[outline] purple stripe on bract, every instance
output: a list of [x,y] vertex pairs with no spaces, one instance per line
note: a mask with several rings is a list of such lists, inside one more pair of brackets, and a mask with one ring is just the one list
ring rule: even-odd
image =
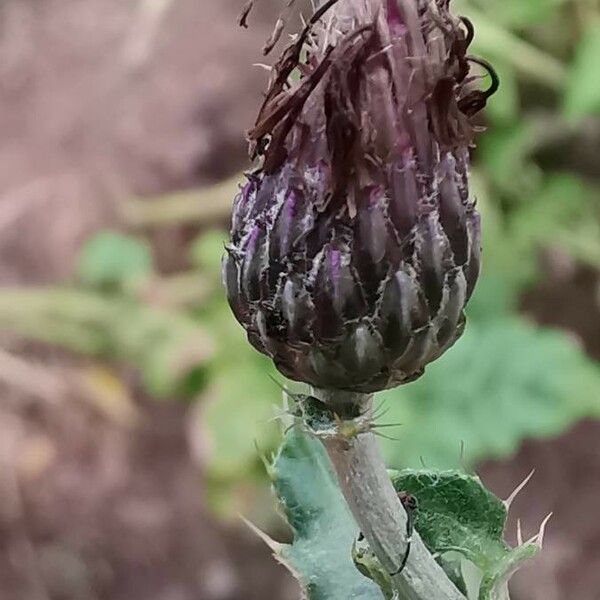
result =
[[328,262],[328,272],[329,278],[332,284],[334,296],[338,296],[339,292],[340,283],[341,263],[341,251],[333,249],[329,251]]
[[255,222],[251,227],[249,233],[244,241],[242,246],[242,250],[245,254],[252,253],[256,250],[257,241],[260,233],[260,228]]
[[394,37],[399,37],[405,34],[407,30],[405,23],[401,15],[397,4],[397,0],[387,0],[387,20],[390,30],[391,35]]

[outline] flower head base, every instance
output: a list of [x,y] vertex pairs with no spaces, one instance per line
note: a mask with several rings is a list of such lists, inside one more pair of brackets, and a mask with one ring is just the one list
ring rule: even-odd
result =
[[[252,157],[262,160],[235,201],[230,242],[224,262],[224,278],[230,305],[255,348],[271,357],[285,376],[325,389],[340,389],[369,393],[414,380],[462,334],[465,320],[463,310],[478,278],[480,259],[480,221],[468,191],[467,173],[473,130],[469,118],[483,107],[497,85],[496,80],[489,91],[472,90],[471,63],[488,64],[466,56],[473,32],[468,20],[451,17],[447,0],[332,0],[326,2],[276,64],[271,83],[254,129],[249,133]],[[294,69],[300,73],[299,81],[290,80]]]

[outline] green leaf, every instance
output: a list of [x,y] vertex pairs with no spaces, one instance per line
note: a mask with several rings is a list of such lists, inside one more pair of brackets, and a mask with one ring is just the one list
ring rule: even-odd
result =
[[294,427],[287,435],[270,471],[274,488],[295,537],[291,545],[274,545],[279,558],[299,580],[310,600],[385,600],[378,586],[359,572],[352,561],[351,551],[358,529],[338,487],[327,456],[321,443]]
[[203,464],[208,483],[208,501],[221,517],[228,519],[240,513],[251,514],[253,519],[265,520],[261,511],[260,519],[253,510],[264,485],[264,474],[256,447],[268,453],[276,448],[279,440],[279,428],[275,417],[281,409],[281,391],[269,377],[275,372],[269,360],[257,352],[248,344],[243,330],[232,317],[227,306],[223,303],[201,315],[202,323],[212,332],[216,347],[216,354],[208,373],[208,386],[202,395],[198,410],[190,426],[200,431],[194,436],[203,440]]
[[578,119],[590,115],[600,114],[600,78],[598,74],[598,58],[600,54],[600,21],[596,20],[590,24],[587,30],[581,38],[578,44],[575,57],[569,77],[569,82],[565,92],[564,105],[564,112],[569,118]]
[[404,470],[390,473],[395,490],[407,492],[417,498],[418,506],[415,517],[415,526],[429,549],[434,553],[459,552],[483,570],[487,569],[506,553],[508,548],[502,538],[507,515],[505,504],[484,487],[478,477],[466,474],[456,470],[443,471],[425,470]]
[[148,244],[135,238],[111,231],[103,231],[90,238],[81,249],[77,270],[78,275],[82,282],[88,285],[98,287],[117,287],[128,281],[148,275],[152,270],[152,259],[150,249]]
[[500,318],[504,318],[511,314],[515,309],[517,304],[517,291],[514,286],[508,285],[506,279],[499,274],[493,272],[490,274],[483,274],[478,283],[473,296],[468,304],[466,312],[469,320],[469,324],[480,322],[491,322],[496,321]]
[[391,473],[392,483],[397,491],[407,492],[417,499],[418,507],[415,516],[415,527],[432,554],[458,553],[478,567],[483,575],[479,596],[480,600],[491,600],[498,598],[510,576],[528,559],[537,554],[538,546],[534,543],[527,543],[515,549],[511,548],[502,540],[508,514],[507,505],[485,488],[478,477],[455,471],[406,470]]
[[[531,278],[531,273],[536,271],[536,256],[517,255],[513,250],[507,229],[506,218],[501,209],[500,203],[494,194],[489,180],[484,175],[481,169],[471,169],[471,192],[477,200],[477,205],[481,215],[484,265],[482,275],[475,290],[475,294],[469,305],[470,314],[482,313],[482,308],[492,318],[500,313],[517,306],[517,295],[521,291],[523,283]],[[478,302],[480,298],[485,298],[485,303]]]
[[582,180],[573,174],[565,173],[552,173],[547,175],[539,192],[534,198],[525,200],[520,203],[520,210],[515,212],[509,225],[516,237],[523,239],[530,237],[536,241],[553,239],[557,230],[576,225],[582,214],[588,213],[586,205],[588,201],[588,191]]
[[[527,194],[521,194],[504,186],[508,196],[502,195],[484,175],[481,169],[473,169],[471,179],[471,187],[482,216],[484,265],[483,274],[472,303],[476,308],[470,307],[468,312],[481,314],[479,298],[483,296],[492,316],[502,307],[516,308],[518,296],[526,287],[535,283],[541,274],[539,256],[542,249],[549,247],[558,247],[575,259],[596,267],[600,266],[600,215],[597,200],[599,190],[593,185],[572,174],[564,172],[549,173],[538,177],[536,183],[530,187]],[[495,304],[490,293],[490,281],[499,295]],[[510,204],[501,202],[500,196],[510,198]]]
[[469,464],[485,457],[505,457],[515,453],[522,439],[556,436],[581,418],[600,416],[600,370],[567,335],[550,330],[536,328],[519,319],[507,316],[494,320],[470,321],[464,335],[455,346],[435,363],[429,366],[425,375],[415,383],[381,393],[377,398],[384,403],[387,410],[386,421],[403,423],[399,432],[400,442],[382,439],[381,443],[388,464],[395,467],[418,467],[423,459],[430,467],[453,468],[459,464],[459,447],[464,443]]
[[508,582],[514,573],[520,569],[524,563],[535,556],[538,552],[539,548],[535,545],[531,543],[526,543],[505,554],[503,558],[497,561],[493,567],[486,573],[481,582],[479,593],[479,600],[504,600],[508,598],[507,587]]

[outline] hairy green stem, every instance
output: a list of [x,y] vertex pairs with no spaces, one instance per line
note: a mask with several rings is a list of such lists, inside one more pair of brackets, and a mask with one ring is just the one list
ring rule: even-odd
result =
[[[336,472],[341,490],[362,533],[382,565],[391,574],[397,571],[406,552],[407,544],[406,527],[407,515],[392,485],[373,433],[368,431],[349,436],[341,431],[337,433],[332,431],[319,436],[325,447]],[[392,577],[394,588],[403,600],[465,600],[464,596],[460,593],[428,551],[417,532],[412,539],[410,554],[404,570]],[[313,394],[341,417],[347,419],[351,415],[371,410],[372,397],[344,392],[313,390]]]

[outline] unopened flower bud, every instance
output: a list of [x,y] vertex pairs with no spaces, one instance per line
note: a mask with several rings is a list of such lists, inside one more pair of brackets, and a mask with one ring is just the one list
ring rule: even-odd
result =
[[[480,266],[480,220],[468,190],[469,149],[474,133],[469,118],[479,111],[498,84],[487,63],[466,55],[472,36],[470,21],[453,17],[445,0],[332,0],[326,2],[277,62],[255,127],[249,133],[252,155],[261,162],[237,197],[233,211],[231,239],[224,262],[224,280],[232,309],[254,347],[271,357],[284,376],[321,388],[370,393],[413,380],[461,336],[465,321],[463,310],[475,286]],[[472,90],[471,62],[486,66],[494,80],[489,91]]]

